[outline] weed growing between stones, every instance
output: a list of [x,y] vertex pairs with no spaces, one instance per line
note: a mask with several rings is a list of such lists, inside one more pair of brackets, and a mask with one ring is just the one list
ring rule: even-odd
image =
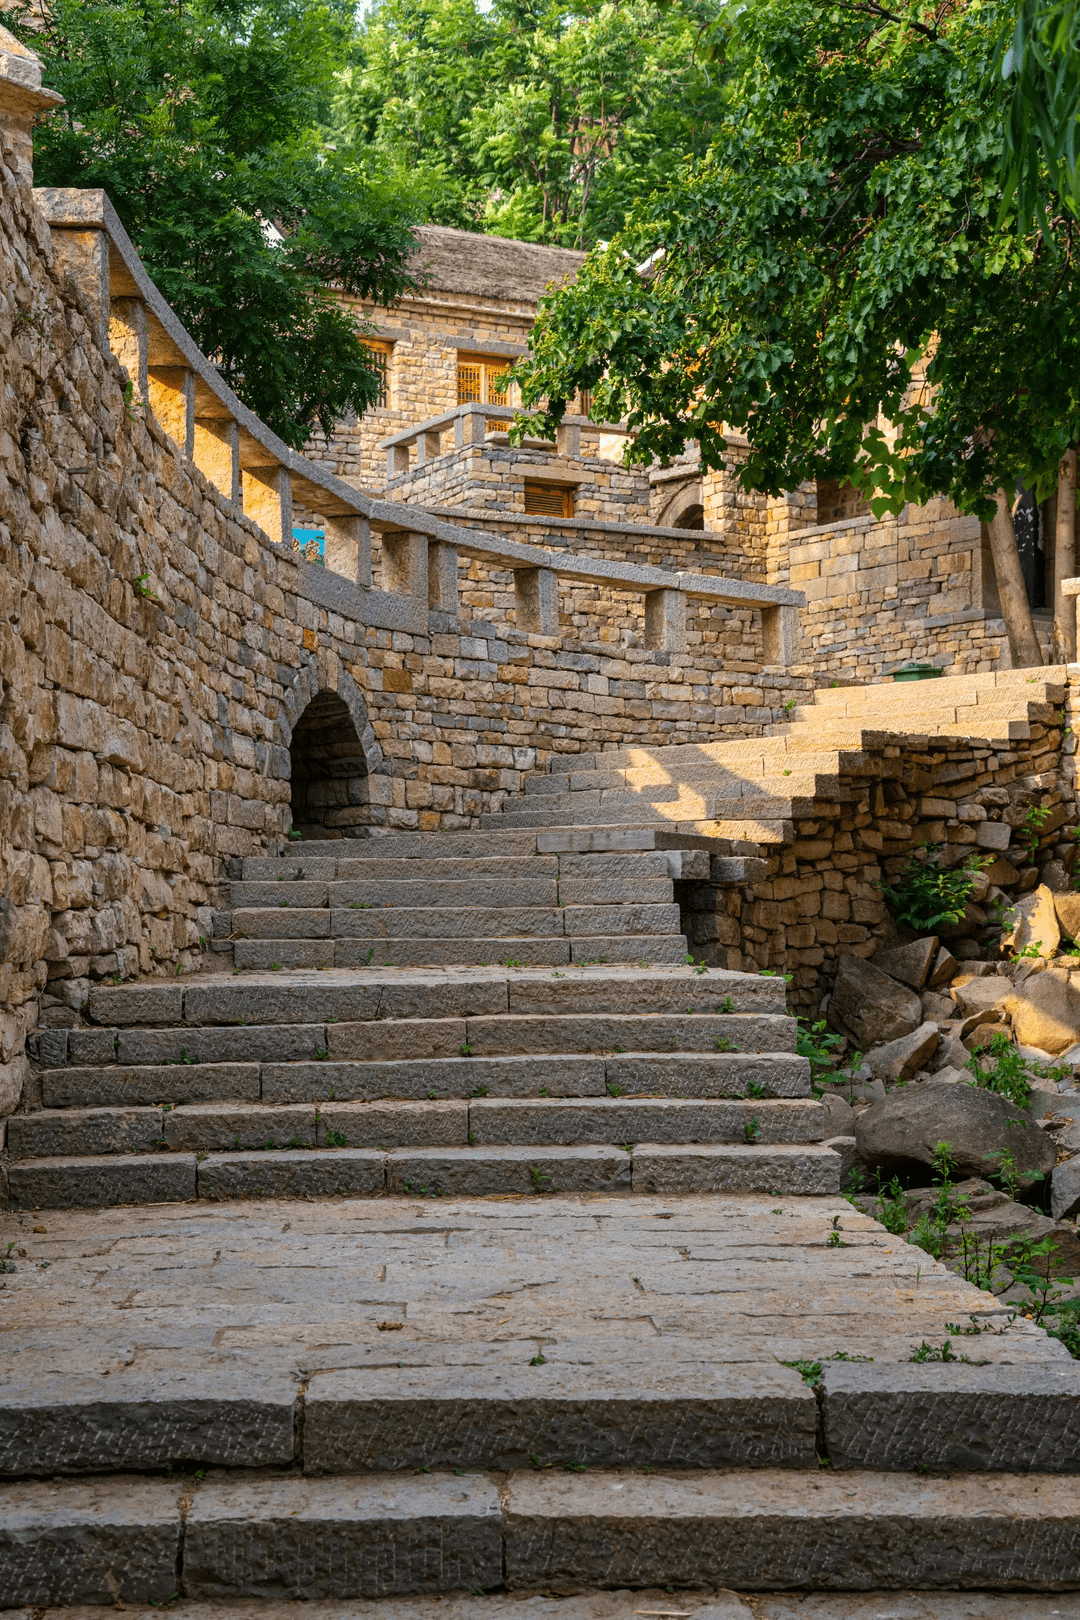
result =
[[1030,1103],[1033,1078],[1045,1078],[1056,1082],[1072,1074],[1071,1065],[1048,1066],[1023,1056],[1005,1031],[998,1031],[973,1053],[966,1066],[973,1074],[978,1085],[1005,1097],[1021,1109],[1027,1109]]
[[943,924],[954,925],[960,921],[977,884],[977,874],[992,863],[993,856],[972,855],[963,865],[951,868],[940,865],[937,859],[942,845],[926,843],[913,855],[899,877],[895,887],[883,883],[879,885],[882,893],[894,908],[896,921],[921,933],[930,933]]
[[795,1052],[809,1061],[811,1072],[811,1083],[816,1097],[826,1085],[851,1084],[861,1060],[862,1052],[854,1052],[845,1070],[836,1067],[836,1054],[844,1043],[844,1037],[829,1029],[824,1019],[812,1022],[799,1017]]

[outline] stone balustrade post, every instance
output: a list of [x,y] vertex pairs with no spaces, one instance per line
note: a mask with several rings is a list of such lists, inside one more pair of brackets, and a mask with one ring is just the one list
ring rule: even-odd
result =
[[293,520],[291,478],[287,467],[277,466],[242,468],[241,481],[244,514],[265,531],[273,543],[291,545]]
[[391,480],[403,474],[407,474],[410,469],[410,453],[408,445],[391,445],[387,451],[387,479]]
[[180,451],[189,458],[193,457],[195,432],[195,376],[191,368],[151,365],[148,374],[148,397],[151,408],[164,430],[171,436]]
[[239,454],[239,425],[230,418],[195,416],[193,432],[192,458],[199,470],[226,498],[235,504],[240,504],[242,493]]
[[569,459],[579,459],[581,452],[580,444],[581,438],[580,424],[561,423],[556,430],[555,445],[557,456]]
[[423,465],[441,455],[441,434],[436,431],[419,433],[416,443],[417,457],[416,456],[417,466]]
[[514,569],[516,621],[518,629],[534,635],[557,636],[559,629],[558,594],[558,578],[556,570],[538,567]]
[[428,539],[425,535],[400,531],[391,531],[382,534],[382,588],[386,591],[411,597],[428,605]]
[[428,604],[431,609],[455,616],[459,610],[458,571],[458,553],[456,547],[444,542],[437,541],[428,543]]
[[797,606],[788,605],[761,608],[763,648],[763,663],[767,666],[790,668],[796,659],[800,634],[799,611]]
[[325,526],[324,563],[327,568],[352,580],[362,591],[371,587],[371,546],[370,523],[362,515],[343,515],[327,518]]
[[678,589],[662,588],[645,592],[645,644],[647,648],[672,652],[682,652],[686,650],[686,598],[684,593]]
[[480,404],[470,406],[455,418],[455,447],[460,448],[469,445],[484,443],[487,431],[487,410]]

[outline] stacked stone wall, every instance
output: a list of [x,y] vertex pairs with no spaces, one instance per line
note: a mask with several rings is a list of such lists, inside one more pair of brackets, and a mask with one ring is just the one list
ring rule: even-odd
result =
[[[812,1013],[832,981],[838,958],[849,954],[871,957],[881,944],[894,941],[897,933],[880,886],[894,881],[922,845],[938,845],[947,864],[959,864],[971,853],[989,858],[988,880],[1012,897],[1038,884],[1051,860],[1062,863],[1053,881],[1061,885],[1077,857],[1076,843],[1062,834],[1078,820],[1074,725],[1080,721],[1080,680],[1070,683],[1065,711],[1048,705],[1024,742],[994,744],[959,738],[911,738],[862,750],[857,768],[841,768],[838,793],[816,799],[793,824],[788,844],[738,848],[761,858],[761,876],[741,886],[701,885],[683,895],[684,921],[693,952],[712,966],[790,974],[789,999],[799,1012]],[[1047,810],[1033,833],[1026,816],[1033,804]],[[963,938],[978,933],[978,918],[960,930]]]

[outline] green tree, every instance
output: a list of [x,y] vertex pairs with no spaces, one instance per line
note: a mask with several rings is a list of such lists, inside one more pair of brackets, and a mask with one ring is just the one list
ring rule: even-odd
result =
[[378,395],[379,376],[362,341],[364,324],[327,289],[390,304],[406,286],[412,206],[396,178],[364,164],[356,152],[330,148],[320,134],[353,22],[341,0],[21,0],[4,18],[43,59],[46,81],[67,99],[36,133],[35,170],[39,185],[104,188],[164,296],[242,399],[288,443],[299,447],[317,426],[327,433],[343,414],[364,411]]
[[440,222],[485,229],[516,237],[585,247],[618,229],[636,198],[673,178],[682,159],[703,153],[722,108],[722,87],[695,49],[709,14],[705,0],[679,0],[661,13],[647,0],[496,0],[489,13],[478,12],[472,0],[383,0],[367,21],[337,101],[335,129],[347,145],[365,137],[392,162],[422,176],[431,216]]
[[738,475],[744,487],[778,493],[815,477],[852,479],[880,513],[940,493],[1009,533],[994,552],[1011,634],[1023,643],[1026,601],[1007,600],[1012,493],[1021,482],[1043,497],[1056,485],[1061,457],[1080,435],[1080,288],[1076,263],[1077,219],[1054,204],[1041,171],[1039,224],[1021,230],[1002,177],[1007,155],[992,83],[1004,8],[991,3],[931,12],[912,0],[890,9],[865,0],[830,7],[807,0],[752,0],[723,22],[720,41],[732,79],[729,112],[704,163],[683,170],[675,187],[642,205],[605,251],[592,254],[575,286],[546,300],[534,338],[534,359],[517,368],[526,405],[539,407],[548,428],[577,388],[591,388],[597,414],[637,428],[634,458],[669,457],[696,438],[707,466],[723,466],[726,426],[747,434],[751,453]]

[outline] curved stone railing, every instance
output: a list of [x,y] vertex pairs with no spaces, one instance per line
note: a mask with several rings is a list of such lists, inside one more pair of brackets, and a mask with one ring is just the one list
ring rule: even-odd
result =
[[[300,562],[302,589],[311,600],[377,628],[426,634],[430,612],[458,613],[458,556],[473,557],[514,574],[517,628],[530,633],[557,637],[559,583],[598,585],[644,597],[646,646],[677,652],[686,648],[686,598],[762,610],[765,665],[786,667],[794,661],[802,593],[790,589],[554,552],[448,522],[419,507],[371,498],[289,447],[245,407],[195,344],[149,276],[104,191],[40,188],[33,193],[51,231],[58,267],[72,277],[93,305],[101,337],[128,372],[138,401],[145,402],[177,445],[221,493],[264,531],[272,544],[292,548],[293,506],[318,515],[325,524],[325,568]],[[447,422],[484,436],[487,417],[513,417],[512,409],[486,406],[450,412]],[[426,444],[443,424],[441,417],[394,439]],[[371,532],[381,537],[378,589],[372,579]],[[576,435],[584,420],[570,419],[561,432]]]

